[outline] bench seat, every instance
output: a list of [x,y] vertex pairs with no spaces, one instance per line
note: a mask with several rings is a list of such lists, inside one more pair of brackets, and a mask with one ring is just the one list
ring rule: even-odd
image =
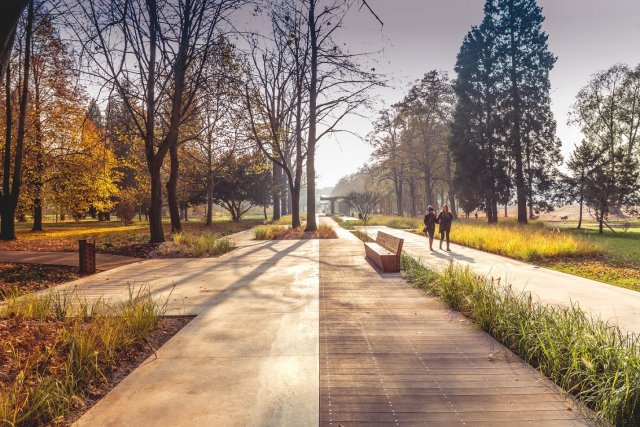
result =
[[402,248],[404,240],[383,232],[378,232],[375,242],[368,242],[364,243],[366,257],[372,260],[377,266],[381,268],[383,272],[400,272],[400,260]]
[[374,242],[368,242],[364,245],[369,247],[369,249],[374,251],[378,254],[382,255],[383,256],[387,255],[390,256],[395,256],[395,253],[392,252],[385,248],[379,244]]

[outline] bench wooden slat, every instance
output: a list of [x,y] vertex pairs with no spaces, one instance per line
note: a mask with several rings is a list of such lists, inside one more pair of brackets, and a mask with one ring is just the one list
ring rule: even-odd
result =
[[404,240],[383,232],[378,232],[375,243],[364,243],[365,247],[366,257],[369,258],[385,272],[400,272],[400,260],[402,248]]

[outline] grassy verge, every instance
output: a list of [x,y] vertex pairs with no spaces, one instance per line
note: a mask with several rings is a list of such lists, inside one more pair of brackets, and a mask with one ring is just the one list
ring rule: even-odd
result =
[[44,296],[29,295],[23,298],[9,300],[3,310],[0,320],[4,333],[0,335],[0,425],[46,425],[63,423],[66,415],[83,407],[85,400],[90,399],[109,379],[109,375],[134,353],[141,351],[150,335],[159,327],[164,310],[164,305],[152,300],[148,291],[130,292],[129,300],[111,306],[100,301],[90,306],[73,295],[52,292]]
[[476,275],[468,268],[463,268],[454,264],[441,271],[430,269],[411,257],[402,255],[402,273],[411,283],[440,298],[450,307],[473,320],[476,324],[594,411],[598,417],[618,426],[640,426],[640,337],[622,332],[618,327],[599,320],[592,319],[576,306],[566,309],[542,305],[532,300],[530,294],[518,294],[510,288],[499,287],[486,278]]
[[338,237],[333,227],[322,224],[317,227],[316,232],[305,232],[303,227],[293,229],[289,226],[283,225],[268,225],[260,226],[255,229],[255,236],[256,240],[273,240],[296,239],[333,239]]

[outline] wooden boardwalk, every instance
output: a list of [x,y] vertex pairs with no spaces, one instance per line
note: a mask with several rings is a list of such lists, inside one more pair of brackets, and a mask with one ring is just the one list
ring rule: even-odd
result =
[[554,425],[591,425],[588,413],[558,391],[557,387],[464,318],[446,309],[438,299],[426,296],[420,291],[411,287],[397,274],[381,274],[364,259],[363,244],[347,231],[339,229],[340,240],[322,240],[320,244],[320,424],[327,426],[382,425]]

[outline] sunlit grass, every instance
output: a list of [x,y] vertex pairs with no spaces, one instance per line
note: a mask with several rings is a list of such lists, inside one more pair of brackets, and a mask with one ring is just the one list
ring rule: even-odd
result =
[[484,251],[526,261],[531,261],[561,257],[579,257],[599,255],[605,251],[601,245],[587,239],[567,233],[563,233],[548,228],[543,225],[526,225],[522,226],[507,224],[479,224],[459,221],[453,224],[451,235],[451,240],[456,243]]
[[256,240],[296,239],[330,239],[337,238],[337,234],[333,228],[324,224],[320,224],[315,232],[311,233],[306,233],[303,227],[292,229],[291,227],[284,225],[266,225],[260,226],[255,229],[255,236]]
[[527,293],[517,293],[510,287],[499,287],[490,280],[473,273],[470,268],[464,268],[453,264],[441,271],[428,268],[409,256],[402,255],[402,272],[410,282],[431,294],[438,296],[451,308],[462,313],[561,387],[596,412],[598,416],[614,425],[625,426],[640,426],[640,336],[626,333],[616,326],[600,320],[592,319],[576,305],[567,309],[544,305],[536,301]]
[[[292,215],[285,215],[280,217],[280,219],[273,221],[274,220],[269,220],[265,222],[265,225],[292,225]],[[301,212],[300,215],[300,220],[301,222],[305,222],[307,220],[307,216],[306,212]]]
[[172,235],[173,242],[178,246],[178,251],[183,254],[196,257],[207,256],[218,256],[227,253],[234,249],[235,245],[232,239],[225,237],[213,232],[203,231],[198,233],[190,232],[177,233]]
[[138,223],[130,226],[114,226],[108,227],[104,226],[100,227],[96,227],[92,225],[88,226],[69,227],[62,229],[53,229],[42,232],[34,233],[22,233],[18,236],[19,238],[27,241],[31,240],[54,239],[62,239],[80,237],[78,236],[85,237],[96,236],[98,239],[100,235],[114,233],[123,233],[121,232],[131,233],[137,230],[145,230],[149,227],[146,224]]

